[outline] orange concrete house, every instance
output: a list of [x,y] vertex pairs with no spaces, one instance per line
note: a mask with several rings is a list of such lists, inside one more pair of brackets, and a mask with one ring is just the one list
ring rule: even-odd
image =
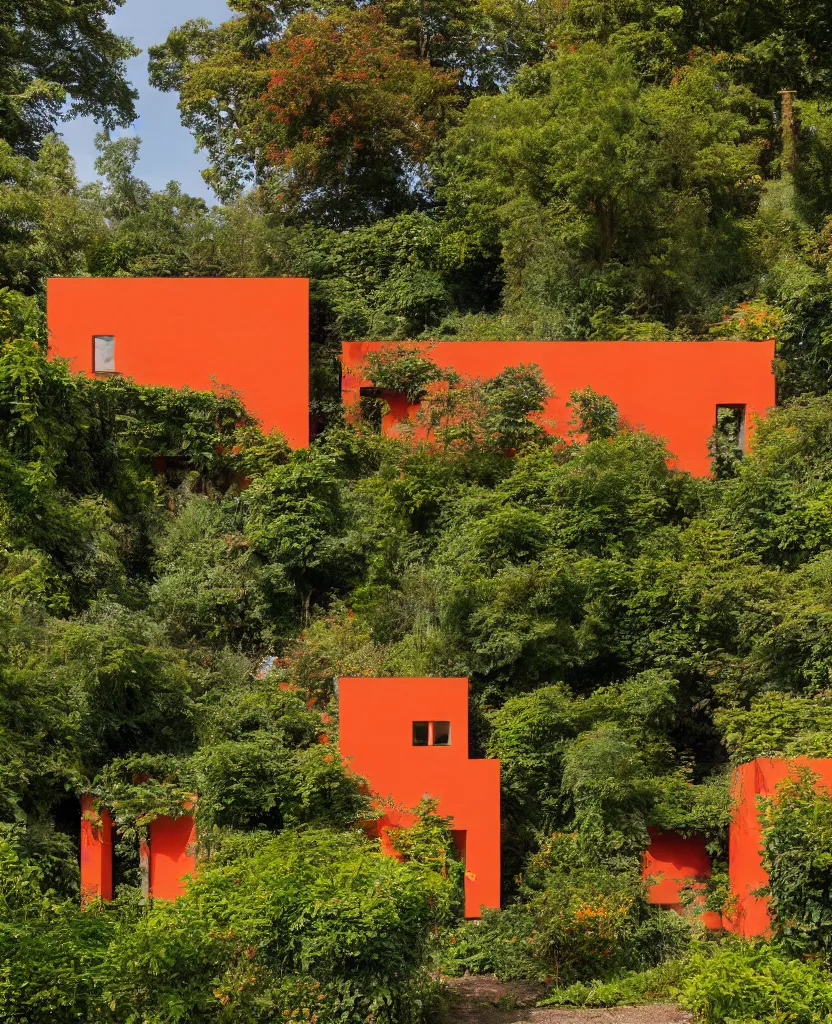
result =
[[[730,407],[740,420],[744,446],[756,415],[762,416],[775,404],[774,342],[700,341],[658,342],[636,341],[458,341],[407,343],[443,368],[454,370],[464,378],[489,379],[508,367],[537,364],[554,393],[543,414],[554,432],[566,433],[572,415],[567,406],[571,390],[588,387],[615,400],[624,419],[633,427],[642,428],[666,439],[677,468],[702,476],[711,472],[707,444],[715,425],[719,407]],[[342,399],[348,409],[357,405],[363,394],[372,393],[371,382],[364,376],[363,363],[369,353],[396,348],[400,343],[369,341],[342,344]],[[387,434],[416,417],[419,408],[403,395],[387,391],[383,396],[390,407],[381,427]]]
[[210,391],[215,384],[233,388],[266,430],[279,429],[293,448],[307,447],[310,435],[309,374],[308,279],[148,279],[57,278],[47,282],[47,312],[50,356],[69,359],[71,368],[91,376],[121,374],[141,384]]
[[454,841],[465,866],[465,917],[480,917],[482,908],[500,907],[500,766],[498,760],[470,759],[468,741],[468,679],[462,678],[343,678],[339,680],[340,750],[354,771],[367,779],[374,794],[393,805],[380,821],[382,843],[390,849],[385,830],[413,824],[412,811],[423,797],[437,797],[439,814],[452,817]]
[[[407,827],[415,820],[411,812],[424,796],[439,798],[438,812],[453,818],[453,839],[465,867],[465,916],[480,917],[482,908],[500,908],[500,770],[498,761],[468,758],[468,679],[439,679],[372,678],[339,680],[341,752],[353,770],[367,779],[374,793],[385,803],[386,813],[379,823],[382,851],[396,855],[386,830],[395,827]],[[151,823],[149,843],[139,851],[149,896],[170,900],[182,893],[187,876],[196,870],[194,818],[188,813],[176,819],[161,817]],[[81,849],[81,900],[112,899],[112,821],[106,807],[96,814],[91,795],[82,796]]]

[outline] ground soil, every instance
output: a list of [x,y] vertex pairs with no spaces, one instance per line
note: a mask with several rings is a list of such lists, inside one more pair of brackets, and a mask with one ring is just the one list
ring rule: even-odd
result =
[[545,986],[532,983],[501,983],[496,978],[487,975],[446,979],[445,983],[450,996],[447,1018],[448,1024],[547,1024],[686,1024],[692,1017],[672,1004],[661,1004],[603,1009],[575,1009],[540,1007],[534,1005],[545,995]]

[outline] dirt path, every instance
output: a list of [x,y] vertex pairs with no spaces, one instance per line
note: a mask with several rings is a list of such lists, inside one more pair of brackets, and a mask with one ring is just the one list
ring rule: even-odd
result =
[[618,1007],[606,1009],[574,1009],[537,1007],[533,1005],[544,995],[544,986],[531,983],[502,983],[492,977],[477,976],[447,979],[446,984],[452,995],[452,1000],[448,1015],[448,1024],[545,1024],[684,1024],[691,1020],[691,1016],[672,1004],[655,1004],[633,1007]]

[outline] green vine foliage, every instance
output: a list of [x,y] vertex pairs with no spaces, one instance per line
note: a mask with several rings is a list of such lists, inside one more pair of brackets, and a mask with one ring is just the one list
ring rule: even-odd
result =
[[828,965],[832,956],[832,795],[823,787],[818,787],[819,776],[805,768],[778,784],[775,796],[761,802],[761,819],[764,841],[763,864],[769,876],[770,909],[774,934],[792,956],[819,956]]
[[401,343],[395,346],[391,345],[369,353],[365,358],[360,371],[374,387],[403,394],[410,403],[418,403],[425,397],[431,386],[441,382],[459,383],[459,376],[451,370],[443,370],[429,357],[421,354],[422,350],[406,343]]

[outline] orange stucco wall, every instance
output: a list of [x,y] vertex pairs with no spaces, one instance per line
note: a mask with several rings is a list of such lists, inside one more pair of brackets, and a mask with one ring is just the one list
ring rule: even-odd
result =
[[[580,341],[514,342],[485,341],[417,343],[440,367],[451,367],[465,377],[491,378],[508,366],[536,363],[556,393],[544,412],[554,431],[565,434],[572,414],[566,407],[571,390],[587,386],[614,399],[627,422],[667,439],[670,451],[677,457],[677,467],[700,476],[710,473],[707,442],[715,424],[716,405],[746,405],[746,426],[751,427],[754,413],[762,415],[775,403],[775,382],[772,370],[774,342],[636,342],[632,341],[590,342]],[[360,388],[366,385],[359,368],[367,354],[393,342],[347,342],[342,347],[342,397],[348,407],[358,402]],[[416,410],[402,400],[391,404],[391,413],[384,422],[387,430]]]
[[[644,879],[651,883],[648,896],[649,902],[682,912],[681,886],[705,882],[712,874],[711,862],[702,836],[683,836],[673,831],[664,831],[654,828],[649,828],[650,844],[644,856],[642,871]],[[702,915],[704,926],[719,929],[722,925],[721,914],[707,912]]]
[[[193,874],[196,868],[196,828],[193,814],[184,814],[178,818],[162,817],[155,819],[150,826],[149,843],[141,843],[140,860],[149,861],[149,895],[157,899],[173,900],[184,892],[186,876]],[[113,866],[112,821],[109,811],[104,808],[96,815],[93,795],[83,794],[81,798],[81,893],[82,905],[99,898],[109,901],[113,898],[112,870]]]
[[[464,851],[466,872],[465,891],[465,916],[480,917],[482,907],[495,908],[500,906],[500,768],[497,760],[468,759],[468,680],[463,678],[427,679],[405,678],[343,678],[339,680],[340,748],[353,770],[367,779],[374,793],[382,800],[390,798],[394,807],[381,822],[382,842],[384,846],[386,827],[411,825],[413,817],[404,812],[415,807],[423,796],[439,797],[439,813],[452,817],[457,848]],[[451,722],[451,742],[449,746],[412,746],[412,723],[416,721]]]
[[832,759],[818,759],[796,758],[788,760],[760,758],[740,766],[735,770],[732,780],[732,793],[735,804],[734,816],[729,833],[729,876],[731,892],[736,899],[736,908],[732,915],[731,928],[746,937],[764,935],[769,931],[770,923],[767,898],[754,896],[753,892],[768,884],[768,876],[762,865],[762,836],[756,800],[760,796],[769,797],[774,794],[777,784],[800,767],[807,767],[819,776],[819,784],[832,790]]
[[81,800],[80,876],[82,905],[99,898],[108,901],[112,900],[113,893],[112,870],[112,825],[110,815],[106,808],[101,809],[100,814],[94,810],[94,797],[90,794],[83,794]]
[[196,832],[193,815],[187,814],[178,818],[162,817],[155,819],[150,825],[150,892],[155,899],[173,900],[184,892],[186,876],[194,873],[196,866],[195,846],[196,842]]
[[62,278],[47,281],[47,307],[50,355],[71,359],[74,370],[93,375],[93,335],[114,335],[117,372],[142,384],[211,391],[214,383],[233,388],[267,431],[278,427],[292,447],[305,447],[309,440],[309,384],[308,281],[304,279],[132,279]]

